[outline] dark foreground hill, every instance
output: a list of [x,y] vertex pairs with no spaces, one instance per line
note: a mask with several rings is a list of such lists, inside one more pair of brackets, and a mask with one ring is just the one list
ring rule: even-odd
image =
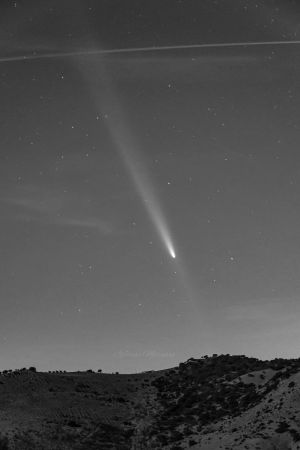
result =
[[127,375],[84,372],[64,373],[41,373],[30,370],[8,372],[0,374],[0,450],[50,450],[160,449],[177,450],[190,448],[205,450],[233,449],[264,450],[300,450],[300,359],[263,361],[243,356],[216,355],[199,359],[191,359],[171,369]]

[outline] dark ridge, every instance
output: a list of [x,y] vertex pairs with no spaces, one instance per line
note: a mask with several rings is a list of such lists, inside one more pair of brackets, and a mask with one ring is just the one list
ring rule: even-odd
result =
[[[239,449],[252,435],[249,449],[269,448],[260,446],[259,442],[274,442],[274,435],[279,439],[288,439],[292,442],[300,442],[300,413],[294,398],[299,389],[300,359],[285,359],[279,358],[269,361],[262,361],[242,355],[231,356],[227,354],[192,358],[176,367],[159,371],[152,371],[135,374],[107,374],[91,370],[76,372],[56,371],[47,373],[38,371],[33,367],[16,370],[4,370],[0,375],[0,449],[31,450],[40,449],[75,450],[98,449],[165,449],[205,448],[204,442],[218,436],[218,445],[232,436],[232,442],[226,448]],[[248,438],[244,430],[251,425]],[[226,427],[231,426],[229,432],[222,434]],[[227,446],[215,446],[216,450]],[[251,444],[255,437],[255,446]]]

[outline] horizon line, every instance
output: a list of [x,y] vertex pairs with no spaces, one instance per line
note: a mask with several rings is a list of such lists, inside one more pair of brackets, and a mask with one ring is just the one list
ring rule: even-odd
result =
[[129,48],[100,49],[72,51],[57,53],[53,52],[37,54],[36,52],[30,55],[10,56],[0,57],[0,63],[9,62],[26,61],[30,60],[43,59],[78,56],[100,55],[104,55],[128,53],[139,53],[175,50],[214,48],[239,47],[285,45],[300,45],[300,40],[287,40],[285,41],[261,41],[257,42],[253,41],[239,42],[215,43],[197,44],[166,45],[162,46],[135,47]]

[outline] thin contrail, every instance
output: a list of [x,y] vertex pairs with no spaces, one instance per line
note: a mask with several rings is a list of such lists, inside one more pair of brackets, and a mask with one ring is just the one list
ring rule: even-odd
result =
[[114,54],[156,52],[161,51],[189,49],[221,48],[259,46],[266,46],[300,44],[300,40],[293,40],[291,41],[277,41],[247,42],[214,43],[206,44],[174,45],[176,46],[158,46],[142,47],[128,48],[106,49],[86,50],[67,52],[55,53],[44,53],[42,54],[34,53],[30,55],[14,56],[0,57],[0,62],[6,62],[23,61],[41,59],[47,59],[65,57],[93,55],[109,55]]

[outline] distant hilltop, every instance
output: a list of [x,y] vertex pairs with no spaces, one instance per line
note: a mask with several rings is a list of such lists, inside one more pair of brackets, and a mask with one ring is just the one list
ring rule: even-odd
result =
[[37,372],[35,367],[1,371],[0,379],[0,449],[30,450],[41,449],[71,450],[108,449],[160,449],[177,450],[191,448],[205,450],[259,450],[269,450],[300,449],[300,359],[276,359],[265,361],[240,355],[214,355],[192,358],[170,369],[132,374],[108,374],[91,370],[74,372],[59,371]]

